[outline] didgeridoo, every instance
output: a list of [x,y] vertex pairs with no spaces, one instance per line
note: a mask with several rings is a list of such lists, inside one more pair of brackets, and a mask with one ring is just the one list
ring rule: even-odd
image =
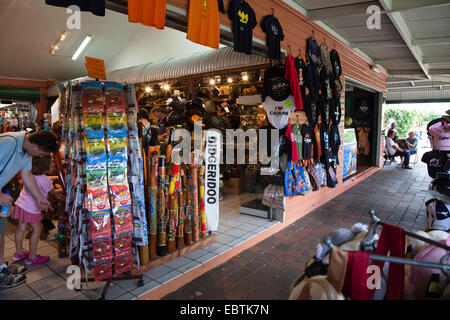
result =
[[199,170],[199,180],[198,178],[199,184],[199,193],[200,213],[200,221],[201,221],[200,226],[201,238],[206,238],[208,234],[206,227],[205,205],[204,201],[205,181],[204,177],[205,173],[205,167],[201,166]]
[[[150,196],[149,189],[149,183],[148,179],[147,172],[150,168],[147,161],[148,157],[146,153],[147,150],[144,150],[142,140],[143,132],[143,127],[142,123],[138,123],[138,133],[139,141],[142,151],[141,150],[143,161],[144,178],[145,206],[148,209],[150,204],[149,201]],[[145,246],[138,246],[139,252],[140,262],[143,266],[149,262],[149,245]],[[147,221],[149,221],[149,216],[147,213]],[[149,225],[146,226],[149,228]],[[149,211],[146,212],[149,213]]]
[[192,189],[192,228],[193,240],[197,243],[200,239],[200,230],[199,215],[198,182],[198,168],[195,166],[191,166],[190,171],[191,169],[191,175],[192,181],[191,179]]
[[148,178],[150,186],[149,189],[150,204],[149,209],[149,250],[150,260],[157,256],[156,252],[157,240],[157,221],[158,189],[157,183],[158,173],[158,154],[156,150],[151,153],[151,164],[148,169],[149,174],[149,178]]
[[175,195],[176,182],[178,174],[179,166],[175,164],[172,168],[170,175],[170,180],[168,194],[169,199],[168,200],[168,217],[167,240],[167,250],[170,254],[176,250],[176,239],[177,223],[176,225],[177,218],[177,214],[176,207],[178,207],[178,204],[175,204],[176,199]]
[[186,189],[186,200],[185,215],[184,228],[185,244],[189,246],[189,245],[193,244],[192,225],[192,205],[191,201],[192,197],[191,182],[190,184],[191,177],[186,178],[188,179],[184,178],[187,180]]
[[158,186],[158,223],[157,246],[157,252],[158,256],[165,256],[167,253],[167,235],[166,230],[167,226],[166,203],[166,195],[167,191],[166,184],[166,169],[165,156],[160,156],[159,160],[158,173],[158,179],[159,177]]
[[185,205],[185,201],[182,178],[183,180],[184,178],[184,171],[180,169],[180,172],[178,176],[178,185],[179,183],[178,190],[179,190],[178,195],[178,216],[177,237],[177,248],[180,249],[184,248],[184,225]]

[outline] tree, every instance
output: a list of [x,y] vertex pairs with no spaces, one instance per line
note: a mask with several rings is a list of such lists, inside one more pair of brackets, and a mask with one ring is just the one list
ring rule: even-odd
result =
[[394,119],[395,123],[396,123],[397,137],[402,138],[406,137],[410,129],[414,127],[414,123],[418,120],[419,114],[414,110],[410,111],[403,109],[387,109],[385,113],[386,127],[388,124],[390,119]]

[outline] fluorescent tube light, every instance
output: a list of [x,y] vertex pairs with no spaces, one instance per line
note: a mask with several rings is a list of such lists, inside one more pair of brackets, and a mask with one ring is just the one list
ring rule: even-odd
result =
[[85,48],[92,38],[92,37],[88,35],[83,41],[78,48],[74,54],[72,58],[72,60],[76,60]]

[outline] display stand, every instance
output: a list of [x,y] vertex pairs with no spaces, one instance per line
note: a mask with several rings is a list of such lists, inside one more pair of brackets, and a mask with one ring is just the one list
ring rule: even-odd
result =
[[[122,276],[114,276],[110,278],[101,281],[106,281],[106,284],[99,299],[100,300],[105,300],[106,296],[107,293],[112,282],[113,281],[134,280],[138,280],[137,287],[142,287],[144,284],[143,277],[142,273],[138,275]],[[81,282],[95,282],[95,278],[89,278],[87,279],[82,279]]]

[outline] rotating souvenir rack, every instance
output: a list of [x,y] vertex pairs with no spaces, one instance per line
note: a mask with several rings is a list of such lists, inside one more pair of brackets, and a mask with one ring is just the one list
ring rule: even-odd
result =
[[148,212],[149,238],[148,246],[143,246],[139,248],[142,270],[146,271],[208,244],[216,240],[216,235],[208,232],[206,228],[206,221],[204,200],[205,180],[205,167],[203,163],[201,154],[193,152],[191,156],[192,164],[175,163],[171,157],[173,148],[176,143],[174,127],[169,128],[167,142],[159,141],[158,127],[150,127],[150,140],[148,150],[141,151],[144,156],[145,186]]
[[[69,214],[70,232],[70,255],[85,271],[86,281],[108,281],[102,296],[103,299],[112,280],[140,279],[139,285],[143,284],[142,275],[123,277],[116,276],[133,270],[133,266],[140,267],[138,247],[147,245],[147,226],[146,222],[143,175],[143,164],[137,132],[136,119],[136,106],[133,86],[126,87],[119,83],[94,81],[73,85],[70,81],[64,92],[65,101],[61,106],[64,117],[62,138],[65,142],[65,159],[69,164],[66,177],[67,196],[66,201],[66,210]],[[88,278],[88,274],[93,274],[93,278]]]

